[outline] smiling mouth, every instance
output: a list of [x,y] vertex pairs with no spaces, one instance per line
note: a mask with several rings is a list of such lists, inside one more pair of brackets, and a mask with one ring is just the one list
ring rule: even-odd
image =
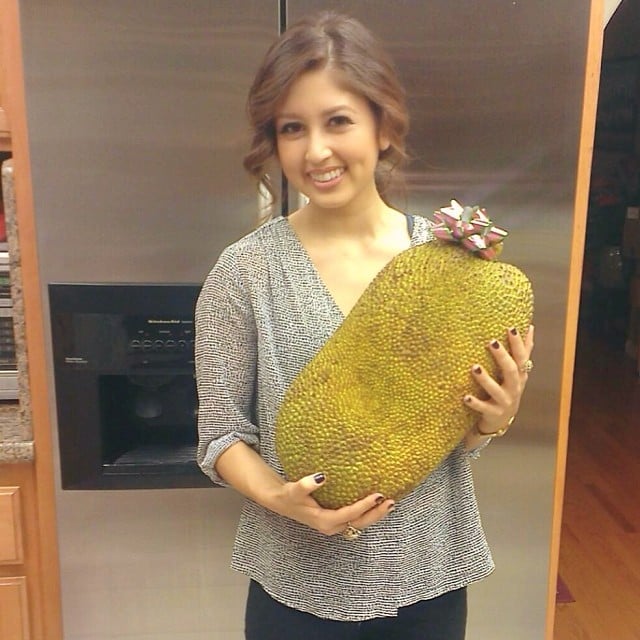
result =
[[309,175],[315,182],[322,183],[327,183],[340,177],[344,173],[345,169],[343,168],[339,168],[329,171],[321,172],[310,172]]

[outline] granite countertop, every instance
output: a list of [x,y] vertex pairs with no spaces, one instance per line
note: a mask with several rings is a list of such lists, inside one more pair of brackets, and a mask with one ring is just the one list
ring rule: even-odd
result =
[[2,401],[0,404],[0,464],[6,463],[31,461],[33,458],[33,440],[25,440],[23,431],[24,416],[19,402]]
[[34,452],[27,356],[24,321],[24,311],[22,291],[22,275],[15,208],[15,197],[13,185],[13,168],[12,159],[2,162],[2,188],[10,265],[10,275],[14,316],[14,332],[18,377],[18,401],[0,401],[0,464],[33,461]]

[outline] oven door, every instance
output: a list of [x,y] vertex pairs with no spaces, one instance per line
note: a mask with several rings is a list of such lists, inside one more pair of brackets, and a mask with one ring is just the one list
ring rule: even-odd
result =
[[0,400],[14,400],[18,399],[18,378],[14,329],[13,322],[13,309],[10,298],[2,297],[0,299]]

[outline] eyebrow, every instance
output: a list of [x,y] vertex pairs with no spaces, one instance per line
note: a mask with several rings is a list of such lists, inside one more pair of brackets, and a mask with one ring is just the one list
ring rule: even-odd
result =
[[[321,114],[324,117],[331,115],[340,111],[346,111],[355,112],[355,109],[354,109],[348,105],[339,105],[322,111]],[[276,119],[295,119],[301,117],[297,114],[293,113],[284,112],[276,114]]]

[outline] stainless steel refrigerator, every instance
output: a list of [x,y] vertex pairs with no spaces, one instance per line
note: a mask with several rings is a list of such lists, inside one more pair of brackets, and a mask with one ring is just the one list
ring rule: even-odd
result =
[[[491,445],[474,465],[481,513],[498,568],[493,576],[471,589],[468,639],[538,639],[544,637],[564,332],[590,6],[585,0],[402,0],[332,1],[310,0],[139,0],[67,1],[25,0],[20,2],[29,139],[42,292],[46,310],[48,282],[166,283],[201,282],[222,248],[256,225],[259,197],[240,164],[249,140],[243,111],[246,91],[260,58],[282,26],[315,9],[334,7],[358,17],[387,43],[408,92],[412,118],[407,196],[397,206],[426,216],[452,198],[483,205],[510,233],[503,256],[529,273],[536,293],[536,364],[516,427],[508,437]],[[230,490],[57,491],[65,639],[157,638],[241,638],[245,581],[226,569],[240,501]],[[51,370],[51,406],[55,407],[54,378]]]

